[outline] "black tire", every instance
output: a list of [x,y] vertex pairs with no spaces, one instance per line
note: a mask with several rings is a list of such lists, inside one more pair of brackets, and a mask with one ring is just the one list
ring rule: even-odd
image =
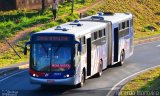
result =
[[121,66],[124,64],[125,54],[123,50],[121,53],[120,60],[120,62],[118,62],[118,65]]
[[41,84],[41,88],[44,89],[48,89],[49,87],[49,85],[43,84]]
[[81,81],[78,85],[78,88],[83,87],[85,82],[85,72],[83,70],[81,77]]
[[99,67],[99,71],[96,75],[96,77],[101,77],[102,76],[102,72],[103,68],[102,69],[103,64],[101,59],[100,61]]

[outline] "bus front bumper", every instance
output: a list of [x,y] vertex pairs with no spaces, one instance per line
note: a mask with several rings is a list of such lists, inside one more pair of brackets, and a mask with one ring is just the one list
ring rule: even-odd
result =
[[75,81],[75,77],[73,77],[62,79],[44,79],[38,78],[30,77],[30,80],[32,84],[42,84],[55,85],[76,85]]

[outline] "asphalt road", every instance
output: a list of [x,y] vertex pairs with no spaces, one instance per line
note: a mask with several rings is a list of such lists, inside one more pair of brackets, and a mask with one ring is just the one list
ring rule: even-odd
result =
[[[0,96],[6,96],[5,94],[9,94],[7,96],[15,94],[14,96],[55,96],[59,95],[71,96],[106,96],[111,89],[119,82],[125,78],[135,73],[148,68],[156,66],[160,64],[160,41],[156,41],[151,43],[135,46],[134,53],[135,54],[124,62],[126,63],[122,66],[114,66],[104,71],[102,77],[98,78],[91,78],[87,80],[86,81],[85,86],[81,88],[66,87],[62,86],[57,86],[51,87],[48,89],[47,90],[43,89],[38,85],[34,85],[30,84],[28,70],[19,71],[21,72],[19,73],[10,75],[9,77],[2,79],[1,77],[0,82],[0,89],[1,93]],[[118,86],[121,87],[121,85]]]

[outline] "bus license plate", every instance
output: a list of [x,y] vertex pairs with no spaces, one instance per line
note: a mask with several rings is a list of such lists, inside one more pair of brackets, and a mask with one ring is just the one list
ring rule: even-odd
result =
[[54,80],[47,80],[47,83],[52,84],[50,83],[54,83]]

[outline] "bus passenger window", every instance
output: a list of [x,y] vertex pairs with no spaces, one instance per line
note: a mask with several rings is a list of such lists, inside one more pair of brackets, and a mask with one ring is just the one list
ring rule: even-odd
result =
[[97,32],[94,32],[94,40],[98,39],[97,38]]
[[119,30],[123,29],[122,28],[122,23],[120,23],[119,26]]
[[94,39],[94,34],[92,32],[91,37],[92,42]]
[[122,29],[125,29],[125,22],[122,22]]
[[127,27],[129,27],[129,20],[127,20],[127,21],[126,24],[127,22]]
[[102,35],[102,30],[100,30],[99,32],[99,36],[101,39]]
[[106,33],[104,28],[103,33],[103,35],[106,36]]
[[86,44],[86,39],[84,35],[83,40],[83,44]]

